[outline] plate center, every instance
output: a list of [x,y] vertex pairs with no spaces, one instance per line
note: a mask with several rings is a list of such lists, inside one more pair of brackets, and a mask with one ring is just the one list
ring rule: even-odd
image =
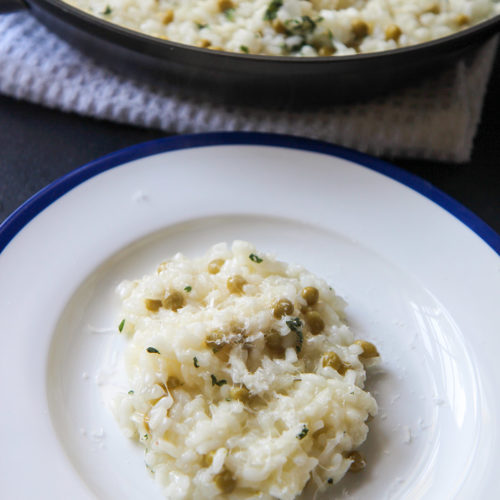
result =
[[107,407],[107,397],[121,385],[126,388],[119,357],[125,343],[117,331],[119,302],[114,290],[121,280],[136,278],[153,271],[158,263],[179,251],[191,257],[202,254],[215,243],[242,239],[250,241],[263,251],[275,253],[279,260],[299,264],[325,279],[348,303],[347,318],[356,337],[374,342],[382,355],[381,366],[368,374],[367,389],[373,393],[379,405],[379,415],[371,422],[369,436],[362,450],[368,461],[367,471],[348,476],[323,497],[344,493],[347,498],[402,498],[413,495],[423,496],[431,487],[434,495],[443,492],[443,498],[461,487],[454,471],[465,470],[474,453],[477,430],[477,381],[460,331],[446,310],[410,273],[391,264],[370,249],[322,227],[306,225],[296,220],[250,215],[199,218],[176,224],[139,240],[110,257],[82,282],[64,309],[53,337],[47,375],[47,388],[51,417],[58,436],[72,464],[93,492],[101,499],[162,499],[161,493],[145,468],[142,448],[123,436]]

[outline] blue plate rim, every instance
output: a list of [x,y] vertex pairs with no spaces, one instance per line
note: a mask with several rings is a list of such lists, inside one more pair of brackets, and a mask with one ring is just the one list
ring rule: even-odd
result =
[[0,254],[23,228],[40,213],[62,196],[78,185],[99,174],[128,162],[163,152],[218,145],[249,145],[272,146],[320,153],[348,160],[384,175],[408,187],[429,199],[459,220],[478,236],[500,256],[500,235],[470,210],[453,198],[420,177],[403,169],[378,158],[344,147],[320,141],[289,135],[253,132],[211,132],[209,133],[180,135],[161,138],[133,145],[109,154],[77,168],[52,182],[32,196],[11,214],[0,226]]

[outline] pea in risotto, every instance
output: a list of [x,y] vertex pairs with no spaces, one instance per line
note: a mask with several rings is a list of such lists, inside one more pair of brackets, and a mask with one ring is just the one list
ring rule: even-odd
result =
[[127,337],[125,362],[130,386],[128,392],[115,397],[112,403],[114,414],[127,436],[144,445],[146,463],[168,499],[295,499],[309,482],[316,491],[323,491],[348,473],[361,470],[366,462],[358,449],[367,437],[369,417],[377,413],[374,397],[363,389],[367,367],[379,361],[379,353],[372,343],[355,338],[343,319],[345,303],[325,281],[297,265],[288,265],[242,241],[235,241],[230,249],[225,243],[215,245],[202,257],[191,259],[179,254],[161,263],[154,273],[133,281],[123,281],[118,288],[122,309],[118,330]]
[[210,49],[243,53],[272,55],[319,56],[344,55],[387,50],[420,43],[448,35],[496,15],[500,14],[500,2],[495,0],[240,0],[66,0],[71,4],[103,19],[152,36]]

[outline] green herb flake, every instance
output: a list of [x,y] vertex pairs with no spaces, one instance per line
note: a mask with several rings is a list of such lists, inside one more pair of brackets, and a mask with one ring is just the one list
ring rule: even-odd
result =
[[123,330],[125,323],[125,319],[122,319],[122,320],[119,325],[118,328],[119,332],[121,333]]
[[278,10],[282,7],[283,3],[283,0],[272,0],[269,4],[264,15],[264,20],[267,21],[271,21],[275,19],[277,15]]
[[[290,23],[286,23],[287,25],[288,31],[290,35],[303,36],[309,35],[313,33],[316,28],[316,22],[308,16],[303,16],[299,19],[293,19]],[[293,26],[290,25],[293,23]]]
[[108,5],[107,4],[105,10],[101,13],[104,15],[110,15],[112,12],[112,8]]
[[198,368],[199,368],[200,365],[199,364],[197,357],[195,357],[197,356],[193,357],[193,362],[195,367]]
[[225,379],[217,380],[218,379],[214,376],[216,375],[211,374],[211,376],[212,386],[216,385],[220,387],[221,386],[225,384],[227,384],[227,382]]
[[290,49],[289,49],[291,53],[295,53],[301,51],[304,46],[307,45],[303,39],[302,41],[290,47]]
[[226,18],[230,21],[234,21],[235,8],[229,8],[223,11],[223,12]]
[[295,332],[297,336],[296,347],[296,352],[299,353],[301,352],[303,343],[303,332],[300,330],[299,330]]
[[149,347],[145,350],[149,353],[155,353],[160,354],[160,353],[156,348],[152,347]]
[[263,262],[263,259],[258,256],[257,255],[252,253],[252,254],[249,255],[250,260],[256,263],[260,263]]
[[303,344],[303,338],[304,340],[303,333],[301,327],[302,327],[302,323],[300,319],[297,317],[290,320],[287,320],[286,323],[290,330],[296,333],[297,338],[296,343],[296,352],[299,353],[301,352]]
[[286,323],[287,325],[290,329],[291,330],[295,332],[301,329],[302,325],[300,318],[296,317],[289,320],[287,320]]
[[129,390],[128,393],[129,395],[133,395],[134,393],[134,391],[133,390]]
[[143,437],[144,440],[147,440],[149,438],[148,434],[145,434]]
[[247,54],[249,53],[249,48],[247,46],[243,45],[241,45],[240,48],[241,51]]
[[196,25],[199,30],[203,29],[208,27],[208,24],[204,23],[195,22]]
[[309,429],[304,425],[300,433],[296,435],[296,438],[300,440],[301,440],[304,438],[305,438],[309,431]]
[[186,286],[184,289],[184,291],[188,292],[188,293],[192,291],[192,287],[190,286]]

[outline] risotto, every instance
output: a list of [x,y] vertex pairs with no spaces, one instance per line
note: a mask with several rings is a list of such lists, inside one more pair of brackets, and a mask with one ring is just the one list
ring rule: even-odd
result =
[[155,272],[133,281],[123,281],[117,289],[123,305],[118,330],[128,338],[124,356],[130,388],[112,401],[113,412],[127,436],[144,445],[146,463],[168,499],[293,499],[301,493],[308,482],[317,491],[322,491],[340,480],[348,471],[357,472],[366,465],[358,448],[367,438],[369,417],[376,414],[377,406],[373,397],[363,389],[367,367],[379,361],[379,353],[372,343],[355,338],[343,319],[345,303],[326,282],[297,265],[288,265],[267,254],[259,253],[250,243],[235,241],[230,249],[226,244],[216,244],[203,256],[191,260],[179,254],[161,263]]
[[250,0],[66,0],[71,4],[103,19],[152,36],[196,46],[218,50],[254,54],[312,56],[345,55],[387,50],[420,43],[448,35],[486,19],[500,14],[500,0]]

